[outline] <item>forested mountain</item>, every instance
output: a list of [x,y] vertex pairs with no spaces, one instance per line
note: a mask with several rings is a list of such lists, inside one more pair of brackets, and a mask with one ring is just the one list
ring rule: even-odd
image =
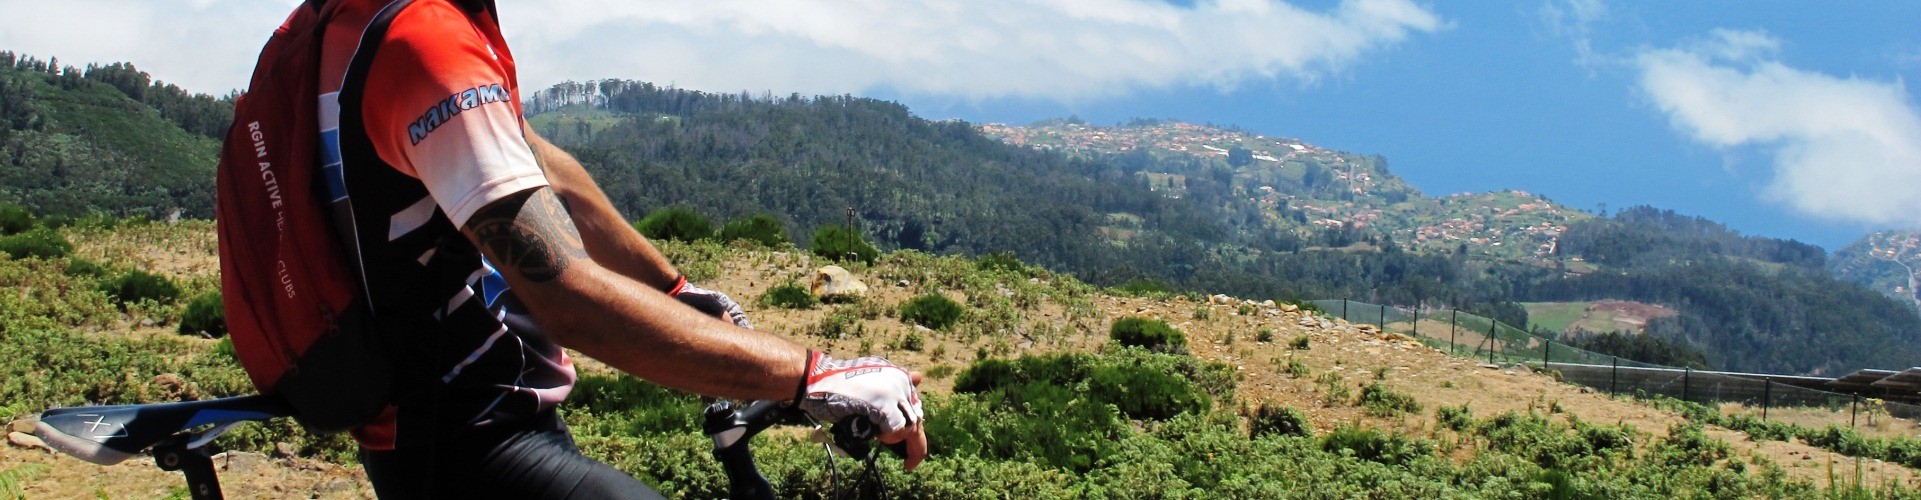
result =
[[[843,96],[815,97],[700,93],[623,80],[565,84],[523,96],[535,130],[576,152],[624,213],[636,218],[668,205],[683,205],[720,220],[769,213],[782,220],[803,246],[817,226],[851,223],[883,248],[971,254],[1003,252],[1101,284],[1152,286],[1263,298],[1352,298],[1403,306],[1456,307],[1527,325],[1526,301],[1622,299],[1664,304],[1681,314],[1649,322],[1647,332],[1705,350],[1710,366],[1744,370],[1831,373],[1869,367],[1903,367],[1921,358],[1921,316],[1882,295],[1834,279],[1822,249],[1795,242],[1743,236],[1711,221],[1640,207],[1604,219],[1519,190],[1430,198],[1392,174],[1385,158],[1326,150],[1294,139],[1272,138],[1236,129],[1148,119],[1102,128],[1070,119],[1018,127],[924,120],[897,103]],[[214,157],[233,99],[187,93],[121,64],[76,69],[0,52],[0,204],[21,204],[44,216],[123,215],[211,217]]]
[[98,213],[120,216],[166,217],[177,211],[188,217],[212,218],[214,173],[219,137],[232,119],[231,98],[219,99],[155,81],[129,64],[62,66],[57,59],[42,60],[0,51],[0,202],[20,203],[46,216],[74,216]]

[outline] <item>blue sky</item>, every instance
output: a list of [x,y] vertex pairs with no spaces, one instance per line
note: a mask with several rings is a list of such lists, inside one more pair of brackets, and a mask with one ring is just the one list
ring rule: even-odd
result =
[[[850,94],[902,101],[924,117],[1016,124],[1073,114],[1098,124],[1151,116],[1237,125],[1265,134],[1300,138],[1327,147],[1387,157],[1394,170],[1431,195],[1520,188],[1584,210],[1646,204],[1721,221],[1746,233],[1808,241],[1833,250],[1874,229],[1921,226],[1921,107],[1906,81],[1921,71],[1921,2],[1650,1],[1554,0],[1435,2],[1408,0],[980,0],[965,2],[930,0],[501,0],[503,24],[529,89],[567,80],[619,77],[719,92]],[[129,61],[169,82],[213,94],[241,86],[260,43],[297,0],[0,0],[0,47],[68,62]]]

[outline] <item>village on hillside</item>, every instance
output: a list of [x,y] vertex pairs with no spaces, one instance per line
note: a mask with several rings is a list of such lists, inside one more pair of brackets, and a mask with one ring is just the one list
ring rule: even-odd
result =
[[[1399,202],[1370,195],[1387,186],[1405,186],[1383,170],[1379,179],[1371,168],[1358,168],[1346,153],[1325,149],[1294,138],[1278,138],[1223,128],[1165,120],[1135,120],[1133,124],[1098,126],[1072,119],[1045,121],[1025,126],[990,124],[979,127],[984,134],[1009,144],[1087,155],[1120,154],[1145,150],[1150,153],[1227,161],[1233,147],[1247,150],[1252,161],[1237,169],[1235,174],[1246,182],[1244,198],[1268,211],[1296,210],[1305,215],[1301,230],[1373,229],[1416,247],[1451,251],[1464,244],[1477,252],[1513,258],[1544,258],[1554,255],[1557,239],[1571,222],[1594,216],[1524,191],[1512,190],[1475,194],[1457,194],[1439,198],[1413,197]],[[1279,185],[1278,181],[1304,182],[1300,173],[1272,175],[1265,172],[1304,168],[1308,164],[1322,165],[1338,192],[1311,195]],[[1144,172],[1154,190],[1167,190],[1170,197],[1180,197],[1176,173]]]

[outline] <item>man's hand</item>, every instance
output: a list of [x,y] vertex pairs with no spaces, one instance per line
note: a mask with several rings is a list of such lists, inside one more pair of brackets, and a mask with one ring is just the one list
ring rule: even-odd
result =
[[669,295],[683,303],[709,315],[729,321],[740,327],[749,329],[753,328],[741,305],[724,293],[695,286],[683,276],[678,278],[674,287],[669,291]]
[[904,470],[912,471],[928,453],[924,430],[922,407],[917,388],[921,377],[879,357],[865,357],[848,360],[838,360],[814,351],[810,358],[803,389],[799,403],[801,409],[819,422],[837,422],[848,416],[863,416],[881,428],[880,440],[888,445],[905,441],[906,452]]

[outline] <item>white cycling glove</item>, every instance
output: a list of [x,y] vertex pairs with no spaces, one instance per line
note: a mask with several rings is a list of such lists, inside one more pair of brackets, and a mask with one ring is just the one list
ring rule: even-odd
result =
[[838,422],[849,416],[864,416],[880,427],[883,435],[907,428],[921,421],[923,417],[921,400],[908,370],[879,357],[864,357],[847,360],[835,359],[817,351],[809,351],[809,364],[798,400],[800,409],[820,423]]
[[675,285],[668,293],[672,297],[704,313],[727,320],[743,328],[753,328],[740,304],[724,293],[695,286],[683,276],[677,279]]

